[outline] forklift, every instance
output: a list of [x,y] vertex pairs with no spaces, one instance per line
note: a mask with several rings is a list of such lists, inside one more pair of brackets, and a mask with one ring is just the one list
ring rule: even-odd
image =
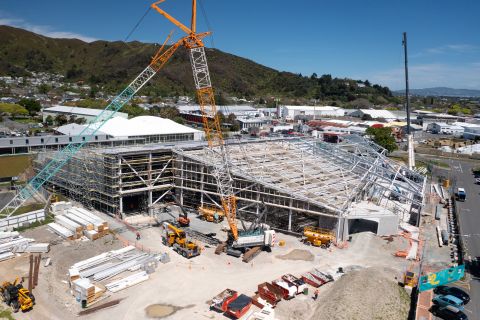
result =
[[22,282],[18,282],[18,278],[12,283],[7,281],[2,284],[0,288],[0,292],[2,299],[7,305],[11,307],[14,313],[17,313],[20,309],[25,312],[33,308],[33,306],[35,303],[35,298],[32,293],[29,292],[29,290],[23,287]]

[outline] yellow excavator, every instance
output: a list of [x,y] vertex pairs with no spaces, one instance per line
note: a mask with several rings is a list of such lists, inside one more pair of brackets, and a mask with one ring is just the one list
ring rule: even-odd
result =
[[197,244],[187,239],[185,231],[167,222],[163,223],[164,232],[166,232],[162,236],[162,243],[167,246],[171,247],[179,254],[188,259],[196,256],[200,255],[200,249]]
[[12,308],[14,313],[18,312],[20,309],[24,312],[31,309],[35,303],[35,298],[32,293],[30,293],[28,289],[24,288],[21,282],[19,282],[19,277],[12,283],[7,281],[2,284],[0,288],[0,292],[2,299],[6,304]]
[[223,221],[225,215],[223,210],[222,209],[211,206],[200,206],[198,209],[199,214],[202,219],[207,221],[210,222],[218,223]]

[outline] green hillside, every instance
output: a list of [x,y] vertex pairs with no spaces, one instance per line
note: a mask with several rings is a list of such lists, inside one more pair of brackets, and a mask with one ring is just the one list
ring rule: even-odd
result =
[[[118,42],[97,41],[88,43],[75,39],[58,39],[50,38],[20,29],[7,26],[0,26],[0,75],[26,75],[31,71],[40,71],[64,74],[70,82],[81,80],[104,87],[104,91],[115,92],[129,82],[145,67],[158,47],[154,45],[137,42]],[[375,85],[371,85],[367,82],[367,86],[360,88],[357,81],[348,79],[337,79],[327,75],[319,77],[314,74],[308,77],[288,72],[280,72],[243,58],[214,49],[206,49],[213,83],[216,90],[229,95],[248,98],[271,97],[317,99],[322,100],[327,99],[347,102],[363,97],[373,102],[379,99],[383,102],[394,101],[388,88]],[[181,48],[161,72],[142,90],[142,94],[156,96],[193,95],[193,82],[187,54],[185,50]]]

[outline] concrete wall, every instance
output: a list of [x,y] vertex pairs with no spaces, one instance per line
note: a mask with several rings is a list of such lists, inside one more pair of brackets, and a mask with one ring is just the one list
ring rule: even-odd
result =
[[45,213],[44,209],[41,209],[23,214],[10,217],[11,218],[0,219],[0,231],[7,231],[12,230],[15,228],[21,227],[27,224],[32,223],[37,221],[41,221],[45,220]]

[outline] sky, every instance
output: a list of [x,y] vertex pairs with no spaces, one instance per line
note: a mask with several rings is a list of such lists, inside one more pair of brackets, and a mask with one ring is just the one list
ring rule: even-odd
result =
[[[197,31],[213,31],[213,36],[205,42],[208,46],[249,59],[275,69],[308,75],[314,73],[365,80],[387,86],[394,90],[404,89],[402,33],[407,32],[408,39],[410,84],[411,88],[424,88],[442,86],[455,88],[480,89],[480,0],[362,0],[329,1],[325,0],[241,0],[200,0]],[[105,40],[124,40],[140,20],[142,21],[128,39],[154,43],[162,43],[170,31],[176,28],[153,10],[147,11],[152,1],[140,0],[88,0],[76,1],[54,0],[0,0],[0,23],[23,28],[51,37],[78,38],[86,41]],[[191,10],[191,0],[167,0],[160,6],[188,26]],[[184,35],[177,27],[174,37],[179,38]]]

